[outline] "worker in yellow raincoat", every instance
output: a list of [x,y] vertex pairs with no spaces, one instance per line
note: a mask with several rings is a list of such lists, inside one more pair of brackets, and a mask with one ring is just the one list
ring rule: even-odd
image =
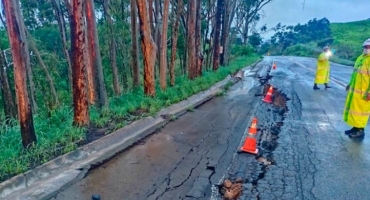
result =
[[370,38],[363,43],[363,53],[356,60],[350,82],[346,89],[348,91],[345,105],[343,117],[345,122],[349,125],[353,127],[352,129],[345,131],[345,134],[349,135],[350,138],[354,138],[363,137],[365,133],[364,130],[367,124],[370,113]]
[[317,68],[316,72],[315,81],[313,89],[316,90],[321,89],[316,85],[319,84],[325,84],[325,89],[330,88],[330,86],[328,86],[330,70],[330,67],[329,58],[331,54],[331,52],[328,46],[323,47],[323,51],[319,56],[317,60]]

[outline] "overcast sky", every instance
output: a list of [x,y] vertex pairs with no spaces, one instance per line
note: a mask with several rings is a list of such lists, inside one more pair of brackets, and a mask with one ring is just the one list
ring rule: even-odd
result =
[[[274,0],[263,8],[264,16],[259,23],[258,28],[264,24],[267,24],[267,28],[269,29],[276,26],[279,22],[283,25],[295,25],[299,23],[304,24],[310,20],[314,18],[321,19],[325,17],[331,22],[346,22],[362,20],[370,18],[370,0],[305,0],[305,4],[303,8],[303,4],[304,0]],[[269,32],[266,36],[270,37],[274,32]]]

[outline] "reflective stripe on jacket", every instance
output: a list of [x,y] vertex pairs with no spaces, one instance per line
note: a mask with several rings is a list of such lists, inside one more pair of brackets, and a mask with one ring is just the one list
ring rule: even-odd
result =
[[317,84],[321,84],[328,83],[329,81],[330,66],[328,58],[324,52],[320,54],[317,60],[317,66],[315,79],[315,83]]
[[353,127],[363,128],[366,127],[370,113],[370,101],[364,101],[370,89],[370,55],[360,55],[356,60],[356,61],[351,78],[349,91],[348,91],[344,110],[343,117],[344,121],[349,125]]

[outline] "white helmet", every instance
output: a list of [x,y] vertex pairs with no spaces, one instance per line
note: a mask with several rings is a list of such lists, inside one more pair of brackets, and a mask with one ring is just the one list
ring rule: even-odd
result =
[[362,46],[364,47],[365,46],[370,46],[370,38],[368,39],[364,42]]
[[324,46],[323,49],[324,50],[328,50],[330,48],[328,46]]

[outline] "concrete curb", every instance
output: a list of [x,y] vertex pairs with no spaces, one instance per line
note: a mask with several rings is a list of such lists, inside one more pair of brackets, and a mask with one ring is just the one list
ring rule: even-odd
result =
[[[56,158],[40,166],[0,183],[0,199],[13,199],[32,200],[49,199],[57,194],[61,191],[84,177],[91,167],[99,164],[119,153],[127,149],[138,141],[150,135],[168,123],[172,120],[164,116],[178,117],[186,113],[190,107],[196,107],[208,101],[217,95],[230,80],[233,80],[230,75],[223,80],[217,83],[210,88],[197,94],[193,95],[187,99],[163,109],[154,117],[147,117],[132,123],[108,135],[79,148],[76,150]],[[254,67],[262,59],[260,59],[246,68],[250,66]],[[236,84],[235,80],[231,83]]]

